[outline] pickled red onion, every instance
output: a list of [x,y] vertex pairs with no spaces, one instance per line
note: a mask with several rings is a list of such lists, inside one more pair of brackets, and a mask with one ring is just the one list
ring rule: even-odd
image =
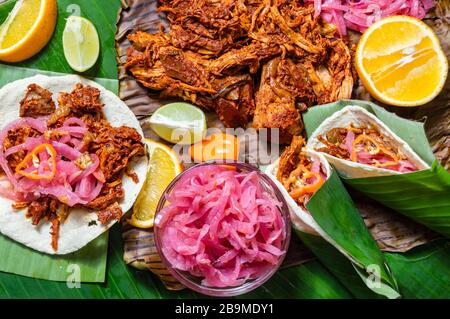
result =
[[73,117],[66,119],[63,124],[64,127],[70,126],[74,124],[80,127],[87,129],[87,127],[85,123],[81,119]]
[[419,19],[423,19],[428,11],[435,5],[434,0],[396,0],[392,1],[382,0],[305,0],[304,4],[314,4],[315,16],[321,15],[324,20],[335,25],[341,35],[347,35],[347,29],[351,29],[359,32],[363,32],[372,24],[385,17],[395,15],[405,15],[415,17]]
[[353,143],[355,139],[355,135],[353,131],[351,130],[350,129],[347,133],[345,140],[345,145],[344,145],[349,153],[350,154],[352,154],[353,148]]
[[8,164],[5,153],[3,145],[9,131],[17,129],[25,126],[30,127],[36,130],[41,133],[45,131],[47,127],[46,123],[40,120],[32,118],[21,118],[8,124],[5,128],[0,131],[0,165],[3,170],[6,174],[9,180],[14,187],[17,187],[17,180]]
[[22,150],[28,149],[27,148],[25,143],[15,146],[10,148],[5,151],[4,156],[7,157]]
[[[0,166],[6,174],[8,185],[0,185],[0,196],[16,201],[31,200],[44,196],[51,196],[72,207],[78,204],[84,205],[96,198],[100,193],[105,182],[104,176],[99,167],[99,158],[94,154],[88,154],[94,162],[84,169],[80,169],[74,162],[84,154],[75,148],[81,141],[87,132],[86,124],[79,118],[69,118],[64,122],[63,127],[54,130],[68,133],[57,141],[44,135],[47,129],[47,118],[36,119],[32,118],[21,118],[12,122],[0,131]],[[50,142],[55,149],[57,154],[56,166],[57,171],[52,181],[34,180],[14,173],[8,163],[7,157],[19,151],[31,151],[41,144]],[[5,150],[3,145],[9,131],[15,130],[24,127],[31,127],[43,135],[36,137],[28,137],[24,143]],[[39,155],[40,161],[37,167],[29,167],[23,171],[36,170],[42,172],[48,169],[48,159],[44,153]]]
[[417,171],[418,169],[415,165],[407,161],[400,160],[399,163],[398,171],[404,173]]
[[249,279],[253,279],[264,274],[269,269],[275,266],[284,254],[283,244],[286,239],[286,227],[280,211],[281,204],[264,190],[256,172],[242,173],[224,166],[210,165],[191,169],[181,178],[170,194],[165,197],[170,204],[162,209],[156,220],[156,225],[161,231],[162,252],[173,267],[179,270],[188,272],[192,275],[203,278],[202,284],[215,287],[226,287],[237,286]]
[[56,141],[52,141],[52,145],[55,149],[57,151],[58,155],[64,156],[66,158],[70,160],[75,160],[82,156],[82,153],[66,144],[57,142]]

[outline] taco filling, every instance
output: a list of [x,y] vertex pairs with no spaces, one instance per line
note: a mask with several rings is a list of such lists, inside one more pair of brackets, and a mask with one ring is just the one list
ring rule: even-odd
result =
[[303,148],[306,140],[299,136],[294,137],[290,146],[285,150],[280,158],[278,167],[277,178],[283,185],[290,195],[300,207],[307,211],[305,206],[313,194],[323,185],[327,178],[326,172],[319,159],[309,156]]
[[326,153],[337,158],[375,167],[405,173],[417,171],[418,169],[407,157],[400,148],[380,133],[376,126],[365,126],[355,127],[352,123],[346,127],[340,127],[331,129],[324,135],[320,135],[316,138],[326,146],[316,149],[317,151]]
[[0,131],[0,165],[5,175],[0,185],[0,195],[14,201],[13,208],[18,209],[27,208],[27,215],[33,225],[39,225],[42,221],[51,223],[52,248],[57,251],[60,226],[70,214],[70,208],[75,207],[96,211],[99,223],[106,224],[115,219],[119,220],[123,213],[118,203],[123,199],[122,175],[127,174],[137,183],[139,178],[129,167],[130,161],[146,155],[141,135],[132,127],[112,127],[105,117],[102,110],[104,106],[100,100],[100,92],[97,88],[77,84],[71,93],[61,92],[58,97],[59,108],[55,107],[51,92],[35,84],[30,84],[20,104],[20,118],[10,123]]

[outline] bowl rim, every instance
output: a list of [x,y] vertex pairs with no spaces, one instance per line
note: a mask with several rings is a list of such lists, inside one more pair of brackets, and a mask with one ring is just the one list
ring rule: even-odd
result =
[[[249,292],[259,287],[269,280],[280,268],[287,254],[289,248],[291,236],[291,224],[289,207],[283,195],[271,178],[257,167],[253,165],[239,161],[221,160],[213,160],[197,164],[187,169],[173,179],[165,190],[158,203],[155,214],[154,232],[154,236],[156,248],[163,264],[168,270],[172,276],[176,278],[183,285],[192,290],[205,295],[217,297],[229,297],[241,295]],[[174,268],[165,256],[162,250],[162,245],[160,235],[160,228],[155,224],[160,212],[165,205],[166,201],[166,194],[170,193],[177,184],[189,171],[211,165],[231,165],[236,167],[245,169],[249,172],[256,171],[259,177],[269,186],[277,200],[282,203],[282,207],[279,209],[285,224],[286,232],[286,236],[283,244],[284,254],[280,256],[278,262],[261,276],[255,279],[246,281],[245,283],[239,286],[221,288],[204,286],[187,278],[183,271]]]

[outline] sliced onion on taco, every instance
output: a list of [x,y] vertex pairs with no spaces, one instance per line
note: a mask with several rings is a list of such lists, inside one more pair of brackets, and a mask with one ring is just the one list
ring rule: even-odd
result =
[[96,83],[77,76],[48,77],[40,75],[10,83],[0,90],[0,163],[2,173],[0,180],[0,232],[5,235],[33,249],[50,254],[66,254],[80,249],[108,229],[131,208],[145,180],[147,168],[146,150],[142,142],[143,132],[136,117],[117,96]]
[[417,155],[409,145],[388,128],[385,124],[372,114],[360,106],[347,106],[328,118],[317,128],[308,141],[308,147],[324,154],[328,161],[333,164],[341,175],[350,178],[355,178],[408,173],[430,168],[427,164]]

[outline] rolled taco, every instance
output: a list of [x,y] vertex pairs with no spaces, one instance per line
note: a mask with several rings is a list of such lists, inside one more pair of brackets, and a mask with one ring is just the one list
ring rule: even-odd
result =
[[353,263],[354,267],[362,277],[370,275],[370,266],[377,265],[381,271],[376,274],[384,289],[376,292],[395,299],[399,296],[395,282],[386,266],[383,256],[340,180],[327,161],[324,155],[304,147],[304,141],[302,137],[294,137],[292,143],[275,163],[267,168],[268,174],[278,186],[289,206],[293,225],[302,239],[309,239],[306,233],[323,238]]
[[328,118],[315,130],[308,141],[307,147],[323,154],[326,158],[338,171],[340,175],[349,178],[356,178],[400,174],[413,172],[429,168],[428,164],[419,157],[410,146],[393,132],[381,121],[375,116],[360,106],[348,105]]
[[145,180],[148,162],[144,145],[142,141],[143,133],[138,121],[126,105],[113,93],[96,83],[75,75],[52,77],[40,75],[10,83],[0,90],[0,164],[2,173],[0,184],[0,232],[5,235],[35,250],[50,254],[67,254],[82,248],[117,222],[132,206]]
[[331,167],[323,155],[314,151],[304,148],[305,142],[302,137],[298,136],[293,138],[291,145],[286,148],[281,157],[267,168],[267,173],[277,185],[285,198],[290,208],[291,218],[294,227],[301,231],[316,235],[320,235],[319,227],[307,210],[306,205],[315,192],[319,190],[331,174]]

